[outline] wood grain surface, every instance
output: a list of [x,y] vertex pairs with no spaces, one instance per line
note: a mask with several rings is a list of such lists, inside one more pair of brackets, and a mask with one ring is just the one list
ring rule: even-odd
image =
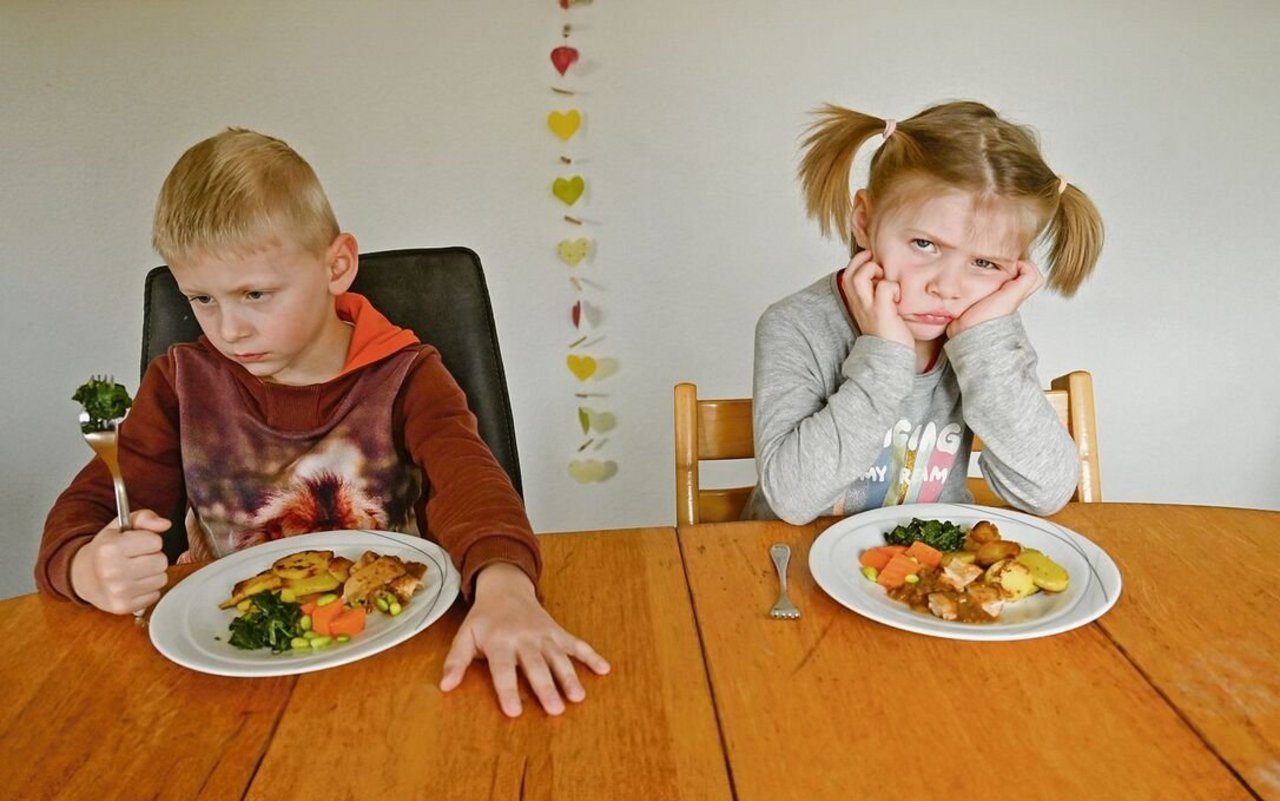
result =
[[1280,512],[1191,506],[1105,504],[1095,507],[1073,504],[1053,519],[1100,544],[1119,565],[1125,584],[1120,601],[1098,624],[1189,723],[1262,799],[1280,799]]
[[[1015,642],[972,642],[941,639],[905,632],[870,621],[840,606],[815,585],[807,566],[809,545],[831,520],[804,527],[758,522],[680,527],[679,535],[737,798],[750,801],[933,797],[998,799],[1077,798],[1241,799],[1252,797],[1223,762],[1096,624],[1052,637]],[[792,545],[791,593],[804,616],[798,621],[771,620],[765,614],[777,595],[777,582],[767,552],[772,541]]]
[[612,663],[612,673],[604,678],[579,669],[589,697],[559,717],[547,716],[524,686],[524,716],[513,720],[500,713],[485,664],[474,663],[462,685],[447,695],[436,689],[444,660],[465,611],[458,605],[440,622],[399,647],[351,665],[301,676],[247,798],[606,799],[726,799],[732,797],[673,528],[541,536],[544,559],[542,588],[547,608],[567,629],[586,640]]

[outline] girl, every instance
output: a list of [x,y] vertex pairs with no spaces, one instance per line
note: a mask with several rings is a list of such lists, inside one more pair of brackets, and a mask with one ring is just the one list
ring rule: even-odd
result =
[[[986,441],[980,469],[994,492],[1012,506],[1040,515],[1055,513],[1071,497],[1079,477],[1075,445],[1046,400],[1035,371],[1036,358],[1016,311],[1045,281],[1028,255],[1042,237],[1048,249],[1048,286],[1070,297],[1093,270],[1103,242],[1101,217],[1087,195],[1045,165],[1033,134],[974,101],[937,105],[903,121],[885,120],[835,106],[823,107],[805,142],[800,175],[809,211],[826,235],[834,227],[854,251],[849,265],[767,308],[756,328],[753,431],[760,479],[744,509],[743,518],[780,518],[799,525],[822,515],[847,515],[875,507],[906,503],[973,502],[965,483],[973,434]],[[850,170],[856,152],[869,138],[883,137],[871,161],[867,186],[850,195]]]

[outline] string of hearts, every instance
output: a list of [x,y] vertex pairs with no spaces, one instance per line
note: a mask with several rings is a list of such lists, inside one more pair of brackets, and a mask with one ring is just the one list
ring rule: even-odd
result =
[[[578,383],[577,400],[606,399],[609,393],[586,390],[614,375],[620,370],[616,358],[595,355],[594,348],[606,339],[600,326],[604,318],[603,307],[583,296],[601,291],[603,287],[588,274],[595,242],[589,235],[561,239],[556,246],[557,257],[570,270],[569,281],[575,292],[575,300],[570,312],[570,323],[579,336],[570,343],[564,365]],[[604,482],[618,473],[618,464],[604,454],[595,456],[609,441],[608,435],[619,425],[614,412],[580,404],[577,409],[578,420],[584,439],[568,465],[569,476],[581,484]],[[563,143],[568,143],[581,133],[584,114],[577,108],[551,111],[547,117],[547,128]],[[583,199],[587,189],[586,179],[580,174],[555,177],[551,185],[551,195],[571,211]],[[563,43],[550,51],[550,62],[561,78],[567,77],[570,70],[580,63],[581,52],[569,43],[572,26],[566,23],[562,29]],[[557,0],[559,7],[567,13],[575,6],[591,4],[592,0]],[[591,222],[566,212],[562,220],[575,226],[586,227]],[[572,96],[576,92],[561,86],[552,86],[555,94]],[[560,164],[573,165],[573,157],[563,154],[559,158]]]

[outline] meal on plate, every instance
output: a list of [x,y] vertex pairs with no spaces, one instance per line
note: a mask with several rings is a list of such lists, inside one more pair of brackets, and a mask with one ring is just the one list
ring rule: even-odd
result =
[[343,643],[364,630],[367,616],[375,611],[397,617],[423,583],[427,565],[367,551],[355,562],[328,551],[307,550],[279,558],[265,571],[236,583],[229,597],[218,605],[221,609],[235,608],[241,613],[230,622],[230,644],[248,651],[269,646],[274,653],[319,650],[335,642]]
[[889,597],[909,605],[912,609],[950,621],[985,624],[998,619],[1006,603],[1016,602],[1038,592],[1061,592],[1069,586],[1069,572],[1041,552],[1001,538],[998,528],[989,521],[980,521],[967,530],[947,521],[915,519],[885,534],[886,545],[867,549],[860,556],[863,576],[885,588]]

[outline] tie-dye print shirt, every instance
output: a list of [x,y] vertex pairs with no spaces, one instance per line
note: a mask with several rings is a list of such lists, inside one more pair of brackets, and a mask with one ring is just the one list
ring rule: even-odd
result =
[[[304,387],[262,382],[217,352],[206,339],[174,346],[151,363],[120,433],[120,461],[134,509],[151,509],[180,525],[187,515],[186,559],[213,559],[256,543],[306,532],[337,529],[387,529],[424,534],[448,550],[462,573],[464,594],[470,595],[476,571],[499,560],[517,565],[537,582],[541,556],[521,499],[479,434],[465,397],[434,349],[391,323],[358,294],[345,293],[335,303],[339,318],[354,325],[343,373],[329,381]],[[112,483],[100,460],[91,460],[58,499],[47,519],[34,573],[41,592],[73,600],[69,566],[75,552],[116,516]]]
[[974,431],[987,443],[978,463],[994,492],[1015,507],[1043,515],[1060,509],[1074,491],[1079,474],[1074,444],[1045,397],[1035,371],[1036,357],[1016,314],[981,323],[947,342],[937,363],[924,374],[916,374],[914,349],[876,336],[860,336],[838,291],[838,272],[769,307],[757,325],[753,398],[756,460],[760,478],[744,510],[743,518],[779,518],[801,524],[825,515],[847,515],[882,506],[934,502],[973,502],[966,484]]

